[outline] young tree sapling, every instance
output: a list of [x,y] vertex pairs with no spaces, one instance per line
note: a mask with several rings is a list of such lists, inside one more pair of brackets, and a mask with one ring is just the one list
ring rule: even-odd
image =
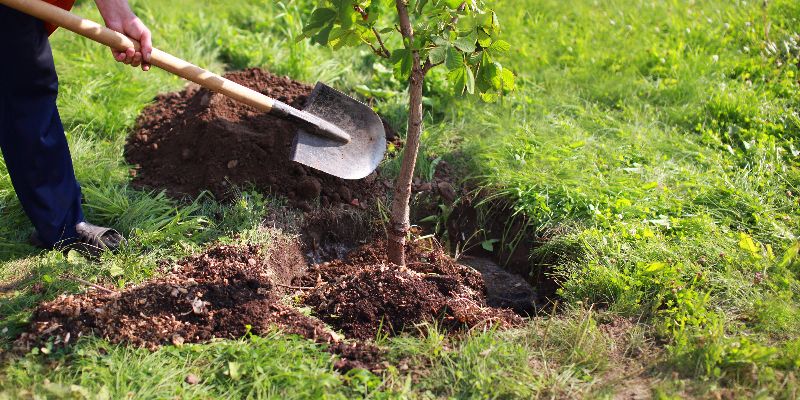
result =
[[495,56],[510,49],[509,43],[498,38],[500,28],[497,15],[480,0],[326,0],[313,11],[304,28],[303,36],[316,43],[337,49],[347,46],[368,46],[374,54],[392,64],[397,77],[408,82],[409,110],[406,140],[400,172],[395,183],[388,235],[388,256],[390,263],[405,266],[405,242],[410,228],[409,205],[413,176],[419,148],[423,119],[423,85],[425,77],[432,68],[443,66],[449,71],[447,77],[456,95],[477,94],[486,102],[494,102],[504,93],[515,89],[515,75],[496,61]]

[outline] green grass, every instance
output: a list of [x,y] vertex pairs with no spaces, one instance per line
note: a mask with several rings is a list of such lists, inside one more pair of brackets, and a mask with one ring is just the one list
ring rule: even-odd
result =
[[[558,275],[563,312],[536,318],[526,327],[505,332],[478,332],[448,339],[429,326],[421,336],[381,340],[393,365],[385,375],[333,372],[329,353],[306,341],[280,334],[147,352],[88,338],[66,353],[6,356],[0,364],[0,397],[193,397],[384,397],[459,398],[610,397],[629,386],[660,397],[767,396],[797,398],[800,361],[800,266],[797,234],[800,230],[800,130],[798,76],[800,6],[790,0],[676,2],[529,0],[493,3],[513,50],[502,60],[518,74],[518,91],[493,106],[451,97],[439,70],[427,82],[425,145],[418,177],[430,178],[439,156],[469,174],[473,182],[510,202],[532,236],[557,233],[549,242],[531,251],[530,273],[545,269]],[[273,237],[295,233],[259,226],[265,215],[281,207],[281,201],[247,190],[233,204],[219,204],[208,196],[180,204],[160,194],[132,190],[122,154],[125,138],[140,111],[158,93],[182,88],[183,81],[157,70],[145,73],[114,63],[107,49],[61,30],[52,39],[61,85],[59,104],[91,221],[116,226],[131,238],[129,247],[97,264],[51,252],[42,254],[25,243],[30,231],[2,163],[0,171],[0,280],[7,287],[0,295],[0,347],[7,349],[37,303],[83,289],[58,277],[65,271],[89,280],[122,286],[152,277],[158,259],[183,257],[216,241],[270,243]],[[401,84],[365,50],[333,51],[296,41],[311,2],[203,2],[154,0],[133,2],[136,10],[152,29],[158,47],[218,72],[255,65],[308,82],[323,80],[344,90],[377,97],[376,107],[399,129],[403,126],[405,98]],[[95,20],[100,17],[90,2],[81,2],[77,12]],[[620,333],[610,328],[621,318],[636,321]],[[199,386],[182,381],[189,372],[202,377]],[[512,239],[494,246],[514,246]]]

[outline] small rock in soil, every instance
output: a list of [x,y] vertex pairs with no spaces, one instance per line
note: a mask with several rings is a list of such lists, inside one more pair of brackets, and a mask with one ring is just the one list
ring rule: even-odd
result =
[[531,285],[522,277],[507,271],[490,260],[472,257],[466,257],[462,260],[464,264],[474,268],[481,273],[487,289],[487,304],[494,307],[509,308],[522,315],[534,315],[535,311],[536,293]]
[[440,181],[437,186],[439,193],[444,200],[450,203],[454,202],[457,196],[452,184],[446,181]]

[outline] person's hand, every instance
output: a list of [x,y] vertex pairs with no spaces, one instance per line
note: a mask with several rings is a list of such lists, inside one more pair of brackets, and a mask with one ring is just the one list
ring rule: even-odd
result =
[[142,47],[138,51],[133,48],[129,48],[123,51],[112,49],[112,54],[115,60],[136,67],[141,66],[142,70],[147,71],[150,67],[149,63],[152,50],[151,34],[148,28],[144,24],[131,10],[126,0],[96,0],[100,12],[108,28],[124,34],[140,43]]

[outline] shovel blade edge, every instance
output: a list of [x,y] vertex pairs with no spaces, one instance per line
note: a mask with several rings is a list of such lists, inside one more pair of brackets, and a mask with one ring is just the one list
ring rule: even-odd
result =
[[291,159],[295,161],[340,178],[353,180],[363,178],[372,173],[383,159],[386,148],[385,131],[380,117],[368,106],[322,83],[317,83],[308,100],[304,111],[334,124],[350,135],[351,139],[349,143],[342,143],[299,129],[295,136],[291,152]]

